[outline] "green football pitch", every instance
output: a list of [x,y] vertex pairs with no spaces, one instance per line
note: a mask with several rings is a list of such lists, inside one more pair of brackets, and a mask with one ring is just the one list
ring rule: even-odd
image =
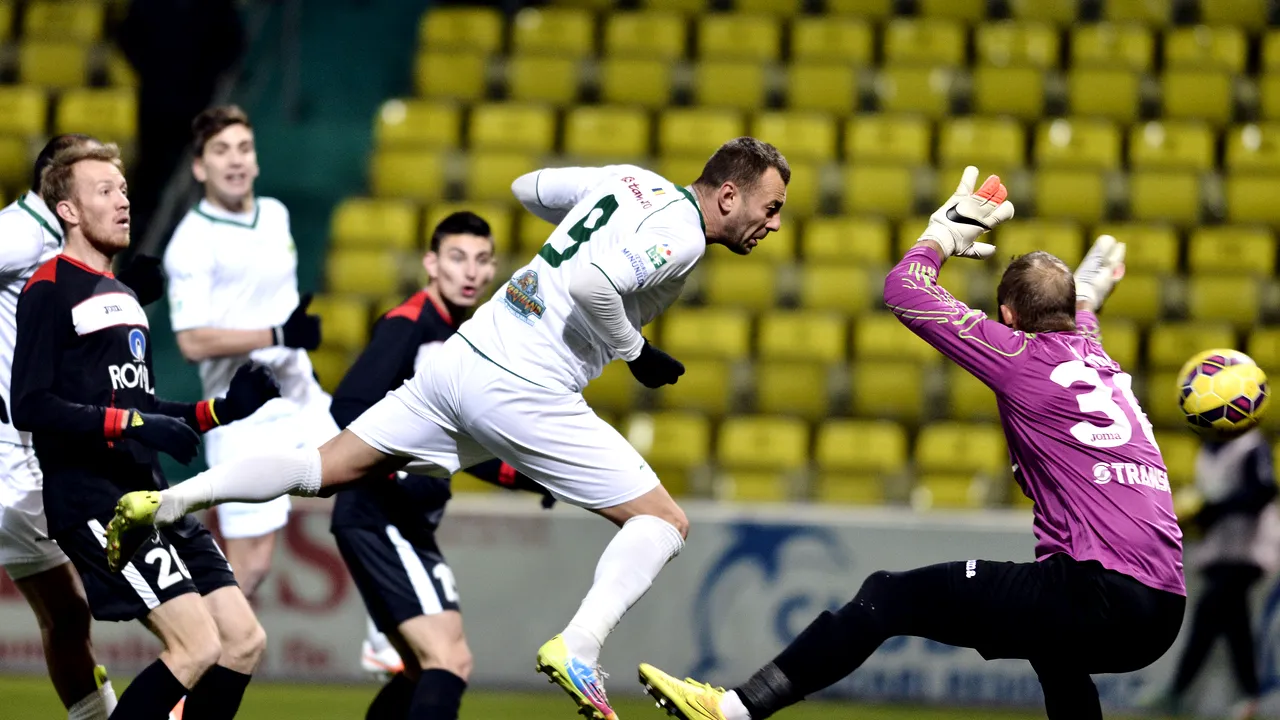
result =
[[[250,686],[237,719],[242,720],[363,720],[368,703],[376,691],[376,685],[311,685],[260,683]],[[1000,720],[1030,720],[1044,717],[1043,713],[990,711],[968,708],[950,710],[897,706],[870,706],[813,702],[803,704],[779,714],[779,720],[956,720],[969,720],[978,717]],[[465,695],[461,716],[462,720],[573,720],[579,717],[565,696],[552,693],[529,694],[476,691]],[[11,677],[0,677],[0,703],[5,720],[45,720],[66,716],[47,681],[41,677]],[[657,720],[668,717],[642,698],[625,697],[614,702],[621,720]]]

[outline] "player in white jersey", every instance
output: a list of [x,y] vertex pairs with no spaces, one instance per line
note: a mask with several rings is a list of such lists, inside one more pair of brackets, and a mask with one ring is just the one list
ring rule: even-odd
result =
[[[193,175],[205,186],[205,197],[179,223],[165,253],[172,324],[181,351],[188,361],[198,362],[205,398],[225,394],[236,368],[249,358],[271,367],[280,383],[282,396],[241,422],[218,428],[204,437],[206,460],[211,467],[281,448],[316,447],[339,432],[329,413],[330,398],[317,383],[306,351],[320,345],[320,318],[306,314],[309,297],[299,298],[296,273],[297,259],[286,207],[276,199],[254,196],[254,181],[259,171],[253,132],[248,117],[236,106],[208,108],[193,121],[194,151]],[[270,568],[276,532],[288,522],[289,499],[282,497],[265,504],[230,504],[218,508],[220,528],[229,560],[245,593],[251,597]]]
[[708,161],[700,177],[686,189],[638,166],[545,169],[517,179],[512,189],[527,209],[558,225],[543,248],[434,354],[429,364],[317,451],[279,453],[215,468],[161,493],[130,493],[122,498],[108,532],[109,560],[123,562],[119,534],[144,523],[168,524],[194,509],[226,501],[262,501],[283,493],[310,495],[400,469],[442,477],[496,456],[550,490],[555,497],[596,512],[622,527],[599,559],[593,584],[567,628],[537,651],[537,667],[569,693],[587,717],[614,719],[596,662],[604,639],[685,542],[688,520],[638,452],[586,404],[580,391],[610,360],[624,359],[639,382],[652,388],[676,382],[684,365],[648,343],[639,330],[672,303],[709,244],[721,244],[744,256],[779,225],[791,169],[776,148],[753,138],[739,138],[723,145]]

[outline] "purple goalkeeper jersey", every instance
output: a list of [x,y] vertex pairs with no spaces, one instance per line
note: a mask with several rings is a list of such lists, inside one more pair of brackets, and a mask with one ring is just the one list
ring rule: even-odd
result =
[[1180,528],[1175,517],[1166,469],[1148,421],[1131,389],[1131,378],[1101,348],[1096,315],[1086,311],[1076,312],[1077,332],[1024,333],[1014,330],[961,303],[935,283],[941,259],[932,248],[920,247],[910,250],[887,277],[883,301],[908,328],[994,390],[1016,480],[1033,503],[1037,561],[1061,552],[1079,561],[1094,561],[1156,589],[1185,595]]

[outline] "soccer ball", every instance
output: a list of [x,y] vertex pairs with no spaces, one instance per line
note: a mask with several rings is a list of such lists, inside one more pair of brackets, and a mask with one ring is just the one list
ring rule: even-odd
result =
[[1192,429],[1206,438],[1218,440],[1227,439],[1243,433],[1257,425],[1268,407],[1269,390],[1266,375],[1248,355],[1229,349],[1212,349],[1197,354],[1184,365],[1177,376],[1179,404]]

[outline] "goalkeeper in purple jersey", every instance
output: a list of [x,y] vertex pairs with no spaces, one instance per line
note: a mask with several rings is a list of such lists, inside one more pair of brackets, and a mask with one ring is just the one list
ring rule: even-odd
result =
[[1131,380],[1100,346],[1095,313],[1123,271],[1124,246],[1107,235],[1099,239],[1074,275],[1057,257],[1038,251],[1013,259],[998,286],[999,322],[962,304],[936,283],[938,270],[949,257],[987,258],[996,248],[976,239],[1014,214],[1005,188],[994,175],[976,192],[977,168],[968,167],[956,193],[931,218],[924,235],[887,276],[884,301],[907,327],[995,391],[1017,482],[1035,505],[1036,563],[958,561],[902,572],[878,571],[867,578],[853,600],[835,612],[823,612],[795,641],[742,685],[730,691],[672,677],[649,665],[640,665],[641,682],[672,714],[690,720],[761,720],[850,675],[889,637],[911,635],[978,650],[984,657],[1029,659],[1043,686],[1047,716],[1052,720],[1089,720],[1103,716],[1091,674],[1132,672],[1153,663],[1173,644],[1181,625],[1185,604],[1181,541],[1164,464],[1147,420],[1131,390]]

